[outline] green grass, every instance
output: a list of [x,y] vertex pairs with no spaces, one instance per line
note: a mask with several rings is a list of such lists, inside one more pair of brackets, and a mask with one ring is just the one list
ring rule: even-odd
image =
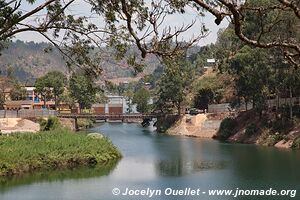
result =
[[65,168],[72,168],[82,166],[94,166],[99,163],[105,163],[111,160],[116,160],[121,157],[121,155],[117,148],[106,138],[100,139],[95,139],[87,137],[85,133],[75,133],[67,129],[57,129],[55,130],[41,132],[33,134],[18,134],[11,136],[0,136],[0,175],[5,176],[17,175],[40,170],[49,170]]

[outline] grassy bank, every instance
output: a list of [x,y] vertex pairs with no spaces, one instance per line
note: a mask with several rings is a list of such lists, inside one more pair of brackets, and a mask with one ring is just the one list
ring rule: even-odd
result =
[[77,134],[67,129],[60,129],[62,128],[53,130],[41,132],[34,134],[18,134],[8,137],[4,136],[0,136],[0,175],[5,176],[20,175],[25,173],[43,170],[47,170],[71,168],[82,166],[94,166],[98,164],[105,163],[111,160],[116,160],[121,157],[121,155],[117,148],[109,141],[106,138],[98,139],[87,137],[86,134],[78,133]]
[[4,176],[0,177],[0,193],[7,190],[11,189],[13,187],[24,185],[29,185],[33,183],[41,182],[45,181],[50,182],[54,182],[68,180],[76,180],[96,177],[103,176],[110,174],[116,166],[119,160],[114,160],[108,162],[104,164],[99,164],[93,167],[84,166],[72,169],[60,169],[48,171],[40,171],[33,173],[28,173],[21,176],[9,176],[11,177]]

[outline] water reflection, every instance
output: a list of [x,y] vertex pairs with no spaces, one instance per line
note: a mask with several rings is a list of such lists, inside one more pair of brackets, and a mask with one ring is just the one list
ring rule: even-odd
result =
[[[253,145],[244,145],[220,143],[216,141],[192,138],[168,136],[159,134],[152,129],[144,128],[136,124],[108,123],[91,131],[100,132],[109,137],[116,146],[121,150],[123,157],[119,163],[105,169],[83,169],[76,171],[53,175],[35,175],[16,180],[7,181],[0,185],[0,200],[54,200],[58,199],[65,200],[97,200],[101,199],[108,200],[134,200],[147,199],[140,196],[133,197],[123,196],[113,196],[111,192],[115,186],[123,190],[127,187],[143,189],[147,188],[158,189],[170,188],[180,189],[188,187],[205,190],[214,189],[267,189],[271,187],[281,189],[297,189],[300,193],[300,175],[299,171],[300,165],[300,152],[284,151],[272,148],[257,147]],[[150,199],[157,200],[193,200],[197,199],[204,200],[275,200],[287,200],[287,197],[241,197],[233,198],[229,196],[203,196],[197,197],[181,196],[158,196]],[[294,199],[300,198],[298,194]]]
[[116,166],[119,161],[111,161],[109,162],[108,162],[103,165],[98,165],[94,167],[83,167],[71,169],[59,170],[43,172],[38,172],[17,177],[16,176],[12,177],[0,177],[0,193],[2,193],[6,191],[10,188],[23,185],[29,185],[33,183],[44,182],[44,181],[51,182],[61,182],[67,179],[74,180],[85,179],[102,176],[109,175],[113,170]]
[[207,170],[215,170],[224,169],[225,167],[225,162],[204,161],[195,160],[189,161],[184,161],[180,159],[176,160],[164,160],[158,161],[156,165],[157,167],[158,172],[160,176],[183,176]]

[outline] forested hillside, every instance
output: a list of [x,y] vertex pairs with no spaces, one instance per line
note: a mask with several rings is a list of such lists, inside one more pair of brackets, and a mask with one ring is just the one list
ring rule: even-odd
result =
[[[36,78],[50,71],[54,70],[58,70],[67,73],[68,70],[62,57],[57,50],[47,43],[43,43],[25,42],[18,40],[17,41],[10,43],[7,48],[1,50],[0,63],[1,74],[6,74],[9,69],[13,74],[16,78],[22,82],[32,83]],[[127,77],[134,77],[136,74],[133,68],[127,64],[127,58],[120,60],[116,60],[109,50],[104,50],[107,51],[106,55],[104,54],[101,65],[103,69],[103,72],[100,79],[111,79]],[[143,63],[145,67],[142,75],[145,75],[153,73],[155,69],[161,65],[158,59],[153,55],[148,55]],[[199,48],[197,46],[189,51],[192,53],[197,52]],[[134,48],[130,50],[138,55],[139,55],[139,51]],[[50,47],[54,50],[51,51],[44,51]]]

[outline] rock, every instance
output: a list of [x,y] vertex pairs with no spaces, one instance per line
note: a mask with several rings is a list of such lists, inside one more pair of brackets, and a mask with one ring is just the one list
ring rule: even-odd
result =
[[100,133],[90,133],[86,136],[94,139],[101,139],[105,137]]
[[59,121],[63,127],[67,128],[73,131],[75,131],[76,127],[75,129],[75,119],[61,118],[59,118]]
[[167,133],[171,135],[181,135],[194,137],[209,138],[213,138],[213,137],[217,132],[219,128],[221,121],[222,120],[209,119],[207,118],[207,114],[199,114],[194,116],[186,115],[184,116],[180,119],[171,127],[167,130]]
[[275,147],[282,148],[291,148],[292,147],[293,141],[291,140],[288,141],[283,140],[279,141],[279,142],[275,144]]

